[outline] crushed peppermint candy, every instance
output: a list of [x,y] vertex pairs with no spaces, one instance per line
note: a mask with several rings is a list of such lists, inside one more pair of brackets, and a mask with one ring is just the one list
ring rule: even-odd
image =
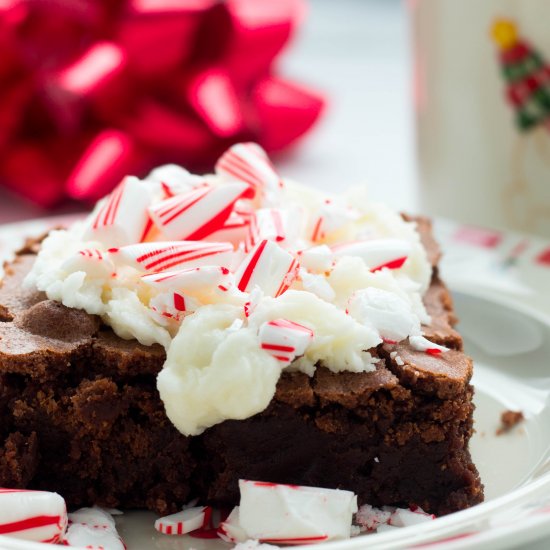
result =
[[449,351],[449,348],[434,343],[422,336],[409,336],[409,342],[412,348],[417,351],[422,351],[430,355],[434,355],[436,356],[444,352]]
[[63,540],[68,520],[65,501],[59,494],[50,492],[4,488],[0,488],[0,535],[7,535],[14,538],[45,543],[56,543]]
[[64,537],[64,542],[66,545],[97,550],[126,550],[126,546],[117,531],[115,522],[110,511],[97,507],[91,508],[83,508],[69,514],[69,524]]
[[154,525],[155,529],[161,533],[168,535],[179,535],[186,534],[201,528],[205,528],[209,523],[212,512],[211,507],[205,506],[201,507],[194,507],[186,508],[180,512],[167,516],[162,517],[156,520]]
[[[129,175],[105,198],[100,200],[87,220],[67,230],[50,232],[24,284],[45,292],[48,298],[102,317],[121,337],[134,338],[146,346],[158,342],[170,352],[158,379],[159,392],[172,423],[188,436],[226,419],[249,417],[267,408],[282,370],[291,367],[311,376],[320,363],[333,371],[372,372],[378,359],[370,352],[379,342],[396,343],[409,340],[411,346],[435,357],[447,349],[422,339],[420,326],[429,320],[421,298],[431,279],[432,269],[414,225],[382,206],[370,204],[362,191],[352,190],[336,198],[281,178],[263,149],[253,142],[234,145],[220,157],[213,174],[195,175],[176,165],[160,166],[142,180]],[[315,336],[286,339],[276,328],[263,323],[279,319],[309,327]],[[206,391],[194,406],[193,420],[182,422],[182,403],[194,403],[193,390],[198,386]],[[226,363],[218,358],[222,354],[234,357],[235,369],[229,377]],[[237,396],[219,406],[220,392]],[[238,356],[245,347],[246,357]]]
[[154,529],[166,535],[190,534],[196,536],[202,533],[214,534],[224,541],[245,548],[247,544],[307,545],[325,541],[347,539],[363,534],[373,534],[429,522],[437,518],[432,514],[427,513],[417,506],[412,506],[408,509],[386,506],[380,509],[366,503],[357,509],[357,496],[350,491],[282,484],[264,481],[239,480],[240,502],[228,515],[222,515],[218,510],[205,506],[198,506],[196,501],[184,507],[182,511],[156,520]]
[[295,357],[303,355],[314,336],[313,330],[294,322],[283,319],[279,319],[266,322],[259,329],[260,344],[262,349],[266,351],[276,359],[284,366],[288,365],[293,361]]

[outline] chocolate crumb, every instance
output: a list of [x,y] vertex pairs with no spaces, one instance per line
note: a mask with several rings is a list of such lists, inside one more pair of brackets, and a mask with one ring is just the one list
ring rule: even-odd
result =
[[518,424],[524,420],[524,416],[522,412],[518,411],[506,410],[501,415],[501,425],[496,432],[496,436],[501,435],[510,431]]

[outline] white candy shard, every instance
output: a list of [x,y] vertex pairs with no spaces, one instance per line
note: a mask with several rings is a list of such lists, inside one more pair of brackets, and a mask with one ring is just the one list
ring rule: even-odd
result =
[[192,532],[198,529],[206,527],[209,523],[212,512],[211,508],[207,506],[195,507],[187,508],[177,513],[157,519],[154,525],[156,530],[167,535],[180,535]]
[[332,267],[334,255],[331,249],[326,245],[319,245],[299,252],[299,256],[301,265],[310,271],[320,273],[328,272]]
[[173,164],[166,164],[158,167],[152,170],[145,180],[158,182],[161,186],[164,192],[164,197],[169,198],[179,194],[186,193],[194,188],[202,186],[206,183],[203,177],[192,174],[180,166]]
[[423,351],[431,355],[437,355],[443,352],[449,351],[449,348],[432,342],[422,336],[411,336],[409,339],[410,346],[417,351]]
[[0,488],[0,535],[8,535],[9,537],[38,542],[57,543],[63,539],[67,523],[67,515],[65,501],[59,494],[48,492]]
[[69,525],[64,540],[65,544],[69,546],[85,547],[94,550],[126,550],[126,546],[117,531],[115,522],[111,514],[104,510],[96,507],[92,508],[83,508],[73,513],[69,514]]
[[392,514],[388,522],[390,526],[401,527],[405,527],[422,523],[436,519],[435,515],[424,512],[421,508],[409,509],[397,508]]
[[202,186],[186,193],[180,194],[157,203],[149,207],[149,214],[160,231],[170,239],[179,240],[200,240],[222,227],[229,216],[236,201],[249,189],[248,185],[241,183],[231,183],[226,185],[215,187],[208,185]]
[[309,233],[309,237],[312,242],[319,242],[324,240],[332,235],[359,217],[359,213],[349,206],[342,205],[331,199],[325,199],[320,209],[310,222]]
[[281,179],[274,169],[265,151],[258,145],[254,143],[243,143],[234,145],[221,156],[215,166],[216,174],[229,181],[240,181],[245,182],[253,188],[261,205],[266,199],[271,203],[276,202],[281,190],[284,185]]
[[250,292],[255,286],[259,286],[266,295],[276,297],[284,293],[290,286],[296,277],[299,265],[296,259],[288,252],[272,241],[264,240],[256,245],[239,267],[235,275],[237,287],[243,292]]
[[355,517],[355,522],[362,530],[373,531],[383,524],[387,524],[391,516],[391,512],[382,510],[374,507],[368,504],[365,504],[360,507]]
[[411,244],[407,241],[399,239],[372,239],[363,241],[349,242],[331,246],[333,252],[336,257],[351,256],[356,256],[361,258],[372,272],[385,268],[390,269],[398,269],[402,267],[410,254],[412,249]]
[[113,248],[108,251],[116,263],[130,266],[142,272],[152,273],[172,270],[182,267],[190,268],[207,265],[220,266],[230,266],[234,251],[231,243],[194,241],[169,241],[165,242],[140,243],[117,248]]
[[300,324],[284,319],[278,319],[261,324],[259,331],[260,345],[262,349],[266,351],[281,363],[283,367],[291,363],[295,358],[304,354],[307,348],[313,339],[314,335],[312,330]]
[[82,271],[92,278],[105,278],[114,274],[115,270],[115,266],[108,253],[95,249],[83,249],[79,251],[74,255],[70,257],[61,265],[61,269],[69,273],[73,272]]
[[241,526],[249,537],[268,542],[290,544],[301,544],[328,540],[349,538],[351,533],[352,517],[357,510],[357,497],[349,491],[277,484],[257,481],[239,480],[241,499],[239,509],[239,520]]
[[133,176],[126,176],[107,198],[100,202],[98,206],[89,219],[88,226],[84,234],[84,240],[99,241],[109,246],[119,246],[144,241],[152,225],[147,209],[151,205],[153,189],[146,183]]
[[218,526],[217,533],[220,538],[226,542],[235,543],[244,542],[249,538],[240,524],[239,513],[239,507],[235,506],[227,518]]
[[409,336],[420,334],[420,323],[418,317],[413,311],[411,305],[404,299],[392,292],[373,287],[369,287],[358,291],[353,294],[348,303],[348,313],[363,324],[376,330],[386,342],[395,343],[403,340]]

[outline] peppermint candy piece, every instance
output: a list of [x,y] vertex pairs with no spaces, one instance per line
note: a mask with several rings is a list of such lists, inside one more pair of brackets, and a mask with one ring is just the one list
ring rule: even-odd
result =
[[233,285],[233,280],[228,269],[224,267],[212,266],[204,266],[191,269],[169,272],[161,272],[142,276],[141,280],[145,283],[161,290],[182,291],[186,291],[192,293],[208,289],[218,288],[223,291],[227,291]]
[[230,215],[221,228],[217,230],[205,238],[204,241],[221,241],[231,243],[235,249],[244,244],[251,241],[252,223],[252,217],[245,217],[233,211]]
[[414,509],[408,509],[398,508],[392,512],[388,522],[390,526],[401,527],[406,527],[429,521],[436,519],[435,515],[424,512],[421,508],[418,507]]
[[395,343],[403,340],[412,335],[417,335],[421,333],[420,321],[408,302],[395,293],[373,287],[369,287],[355,292],[349,300],[347,310],[350,315],[364,325],[373,328],[387,343]]
[[165,242],[140,243],[108,250],[115,262],[132,267],[140,271],[149,273],[172,270],[179,267],[195,267],[207,265],[213,265],[217,266],[230,265],[233,257],[233,246],[229,243],[193,241],[171,241]]
[[298,252],[301,265],[309,271],[312,271],[318,273],[328,272],[332,267],[334,259],[334,255],[331,249],[326,245],[319,245]]
[[243,292],[250,292],[255,286],[259,286],[262,291],[267,295],[275,297],[279,296],[285,292],[296,278],[299,267],[297,260],[289,253],[272,241],[264,240],[257,244],[240,265],[235,275],[237,287]]
[[271,240],[281,244],[290,245],[298,237],[300,230],[300,225],[299,221],[301,217],[298,209],[262,208],[256,211],[255,216],[254,233],[252,236],[252,246],[259,240]]
[[359,213],[351,207],[341,205],[330,199],[326,199],[316,215],[310,220],[309,237],[312,242],[319,242],[324,240],[332,235],[359,217]]
[[213,510],[207,506],[202,507],[195,507],[187,508],[177,513],[157,519],[154,525],[155,529],[160,532],[167,535],[182,535],[208,526],[210,522],[210,518]]
[[147,210],[152,200],[152,189],[147,183],[133,176],[126,176],[107,198],[99,202],[97,208],[92,214],[82,239],[98,241],[110,246],[119,246],[144,241],[151,228],[152,224]]
[[243,529],[240,524],[239,511],[239,507],[235,506],[225,521],[221,522],[217,529],[217,533],[220,538],[226,542],[233,543],[245,542],[249,538]]
[[82,271],[92,278],[102,278],[109,277],[115,273],[115,266],[109,256],[109,254],[98,249],[84,249],[79,251],[73,256],[69,257],[60,267],[65,271],[70,273]]
[[117,531],[115,522],[111,514],[99,508],[96,507],[92,508],[83,508],[73,513],[69,514],[69,525],[64,540],[65,544],[71,546],[84,547],[93,550],[126,550],[125,545]]
[[259,331],[260,345],[262,349],[266,351],[281,363],[283,367],[291,363],[296,357],[304,354],[307,348],[313,339],[315,333],[310,329],[297,323],[284,319],[278,319],[261,324]]
[[376,508],[368,504],[365,504],[360,507],[355,517],[355,523],[360,526],[362,531],[376,531],[380,525],[387,524],[390,519],[392,512]]
[[171,293],[163,293],[156,296],[150,300],[149,305],[153,318],[157,320],[159,324],[166,325],[172,320],[178,322],[182,320],[185,315],[195,311],[201,305],[198,301],[179,292],[173,292]]
[[146,180],[156,182],[160,184],[163,190],[165,198],[169,198],[179,194],[188,192],[196,188],[207,184],[203,177],[192,174],[180,166],[173,164],[166,164],[158,167],[152,170],[146,178]]
[[352,517],[357,510],[357,497],[349,491],[290,485],[285,485],[266,482],[239,480],[239,485],[241,497],[239,509],[239,519],[240,525],[249,537],[264,542],[295,544],[349,538],[351,533]]
[[424,337],[422,336],[409,336],[409,342],[412,348],[417,351],[423,351],[430,355],[437,355],[450,350],[447,347],[433,343]]
[[385,268],[392,269],[397,269],[401,268],[407,259],[411,252],[411,246],[408,241],[397,239],[374,239],[340,244],[331,247],[333,252],[336,257],[349,256],[356,256],[361,258],[372,272]]
[[231,183],[217,187],[205,185],[191,191],[169,198],[149,207],[149,213],[153,221],[160,231],[170,239],[179,240],[200,240],[222,227],[229,216],[235,202],[249,190],[249,186],[243,183]]
[[32,541],[48,543],[56,543],[62,540],[67,524],[67,515],[65,501],[59,494],[50,492],[10,489],[0,488],[0,535],[9,535],[10,537]]
[[215,172],[221,177],[230,181],[240,181],[245,182],[251,186],[255,193],[255,197],[262,203],[267,198],[269,202],[276,202],[279,194],[284,185],[271,163],[265,151],[258,145],[254,143],[242,143],[234,145],[221,156],[215,166]]

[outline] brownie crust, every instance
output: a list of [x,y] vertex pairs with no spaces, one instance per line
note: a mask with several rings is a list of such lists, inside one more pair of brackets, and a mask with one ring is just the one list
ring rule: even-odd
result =
[[452,349],[437,357],[412,350],[407,344],[383,345],[372,351],[379,360],[373,373],[333,373],[319,364],[314,376],[284,371],[268,409],[244,421],[226,421],[191,439],[180,434],[168,420],[156,388],[156,377],[166,357],[163,348],[120,339],[96,317],[49,300],[42,293],[21,290],[21,281],[33,263],[35,249],[26,249],[7,267],[0,293],[0,486],[54,490],[63,495],[71,507],[95,504],[113,507],[148,508],[163,514],[176,511],[193,496],[208,504],[229,507],[238,503],[238,478],[348,489],[357,492],[360,502],[375,505],[419,506],[439,516],[477,504],[483,500],[483,488],[467,447],[472,433],[472,361],[462,352],[462,339],[452,326],[456,323],[450,294],[436,273],[440,250],[431,236],[429,221],[423,218],[416,220],[434,270],[433,280],[424,300],[433,322],[424,328],[425,337]]

